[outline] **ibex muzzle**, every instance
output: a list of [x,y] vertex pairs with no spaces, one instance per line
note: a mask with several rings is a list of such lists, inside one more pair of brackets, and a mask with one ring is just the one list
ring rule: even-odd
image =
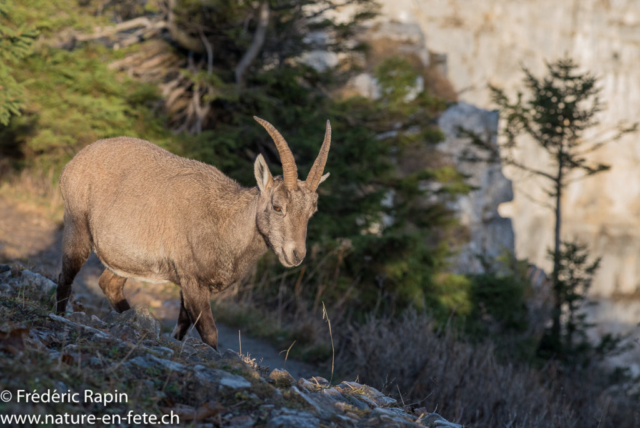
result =
[[65,205],[62,264],[57,290],[57,311],[64,314],[74,278],[93,249],[106,267],[98,283],[114,308],[118,313],[130,308],[122,290],[128,277],[153,282],[173,282],[181,286],[181,309],[174,336],[181,340],[193,323],[204,342],[217,349],[217,331],[210,305],[210,291],[223,289],[243,278],[256,261],[271,247],[284,266],[291,267],[301,264],[306,254],[306,234],[308,221],[317,210],[317,188],[330,174],[323,174],[331,142],[331,130],[329,122],[320,152],[305,182],[298,179],[295,161],[287,142],[269,122],[255,118],[268,131],[276,145],[282,161],[283,176],[273,177],[260,154],[255,161],[256,188],[244,188],[212,166],[172,154],[144,140],[122,137],[98,141],[81,150],[63,170],[60,183]]

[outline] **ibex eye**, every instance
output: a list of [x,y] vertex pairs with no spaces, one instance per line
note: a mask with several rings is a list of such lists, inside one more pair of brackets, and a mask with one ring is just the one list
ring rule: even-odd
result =
[[280,212],[281,212],[282,209],[280,208],[282,207],[276,206],[274,204],[273,208],[275,211]]

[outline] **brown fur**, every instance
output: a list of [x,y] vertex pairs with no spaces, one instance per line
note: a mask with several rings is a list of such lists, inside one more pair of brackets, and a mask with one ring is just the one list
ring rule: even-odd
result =
[[217,349],[217,331],[210,306],[210,291],[223,289],[244,277],[253,264],[271,247],[286,267],[299,266],[306,254],[306,232],[308,220],[316,210],[318,196],[314,184],[298,180],[297,190],[286,189],[280,176],[273,179],[262,156],[257,159],[255,165],[258,188],[244,188],[212,166],[174,155],[147,141],[125,137],[97,141],[82,150],[68,163],[61,176],[60,184],[65,206],[62,266],[57,293],[57,311],[64,314],[73,280],[93,249],[107,268],[98,282],[114,309],[121,312],[130,308],[122,292],[127,278],[137,278],[152,282],[173,282],[181,287],[181,310],[174,335],[181,340],[193,322],[203,341]]

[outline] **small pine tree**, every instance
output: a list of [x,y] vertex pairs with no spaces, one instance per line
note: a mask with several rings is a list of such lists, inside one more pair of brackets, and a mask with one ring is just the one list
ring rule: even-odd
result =
[[[569,57],[547,64],[547,75],[540,79],[525,68],[524,86],[527,90],[527,97],[520,91],[513,102],[502,89],[490,85],[493,101],[499,106],[504,122],[504,139],[496,146],[481,137],[465,130],[460,131],[471,138],[472,145],[480,149],[480,154],[467,152],[465,158],[471,161],[498,161],[542,178],[552,186],[546,192],[553,201],[552,206],[555,218],[554,243],[552,250],[553,268],[552,276],[554,301],[552,325],[544,342],[553,349],[556,356],[564,353],[562,333],[566,310],[570,313],[564,326],[565,331],[571,330],[570,339],[589,326],[577,318],[575,308],[586,299],[587,284],[597,268],[597,263],[586,266],[586,248],[567,243],[563,251],[561,238],[562,214],[562,197],[566,188],[575,182],[609,170],[611,165],[589,161],[586,156],[599,150],[605,145],[618,140],[624,136],[637,130],[637,124],[627,125],[621,122],[602,138],[589,139],[587,132],[599,124],[597,116],[604,108],[600,98],[597,78],[589,72],[580,72],[577,64]],[[548,153],[549,165],[542,167],[529,164],[514,156],[515,149],[532,142]],[[584,270],[584,276],[579,280],[562,279],[566,275],[571,275],[579,270]]]

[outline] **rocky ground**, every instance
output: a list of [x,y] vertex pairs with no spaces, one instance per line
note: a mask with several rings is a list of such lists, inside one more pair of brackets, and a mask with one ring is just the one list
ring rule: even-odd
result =
[[[321,377],[295,378],[285,370],[266,367],[250,357],[229,349],[220,354],[193,336],[181,343],[162,331],[160,322],[145,309],[133,309],[121,314],[112,312],[101,318],[81,312],[70,312],[63,317],[51,313],[56,285],[45,277],[27,270],[0,266],[0,309],[0,391],[10,391],[14,398],[4,403],[4,393],[0,392],[0,415],[91,415],[103,417],[126,416],[130,413],[180,417],[167,425],[217,427],[353,427],[358,426],[425,427],[460,427],[416,405],[404,405],[373,388],[356,382],[333,383]],[[46,394],[78,394],[79,402],[51,402],[53,395]],[[96,401],[95,397],[118,397],[117,392],[126,392],[126,398],[109,403]],[[16,401],[20,390],[41,395],[36,399]],[[31,425],[14,422],[14,426]],[[132,425],[123,421],[122,426]]]

